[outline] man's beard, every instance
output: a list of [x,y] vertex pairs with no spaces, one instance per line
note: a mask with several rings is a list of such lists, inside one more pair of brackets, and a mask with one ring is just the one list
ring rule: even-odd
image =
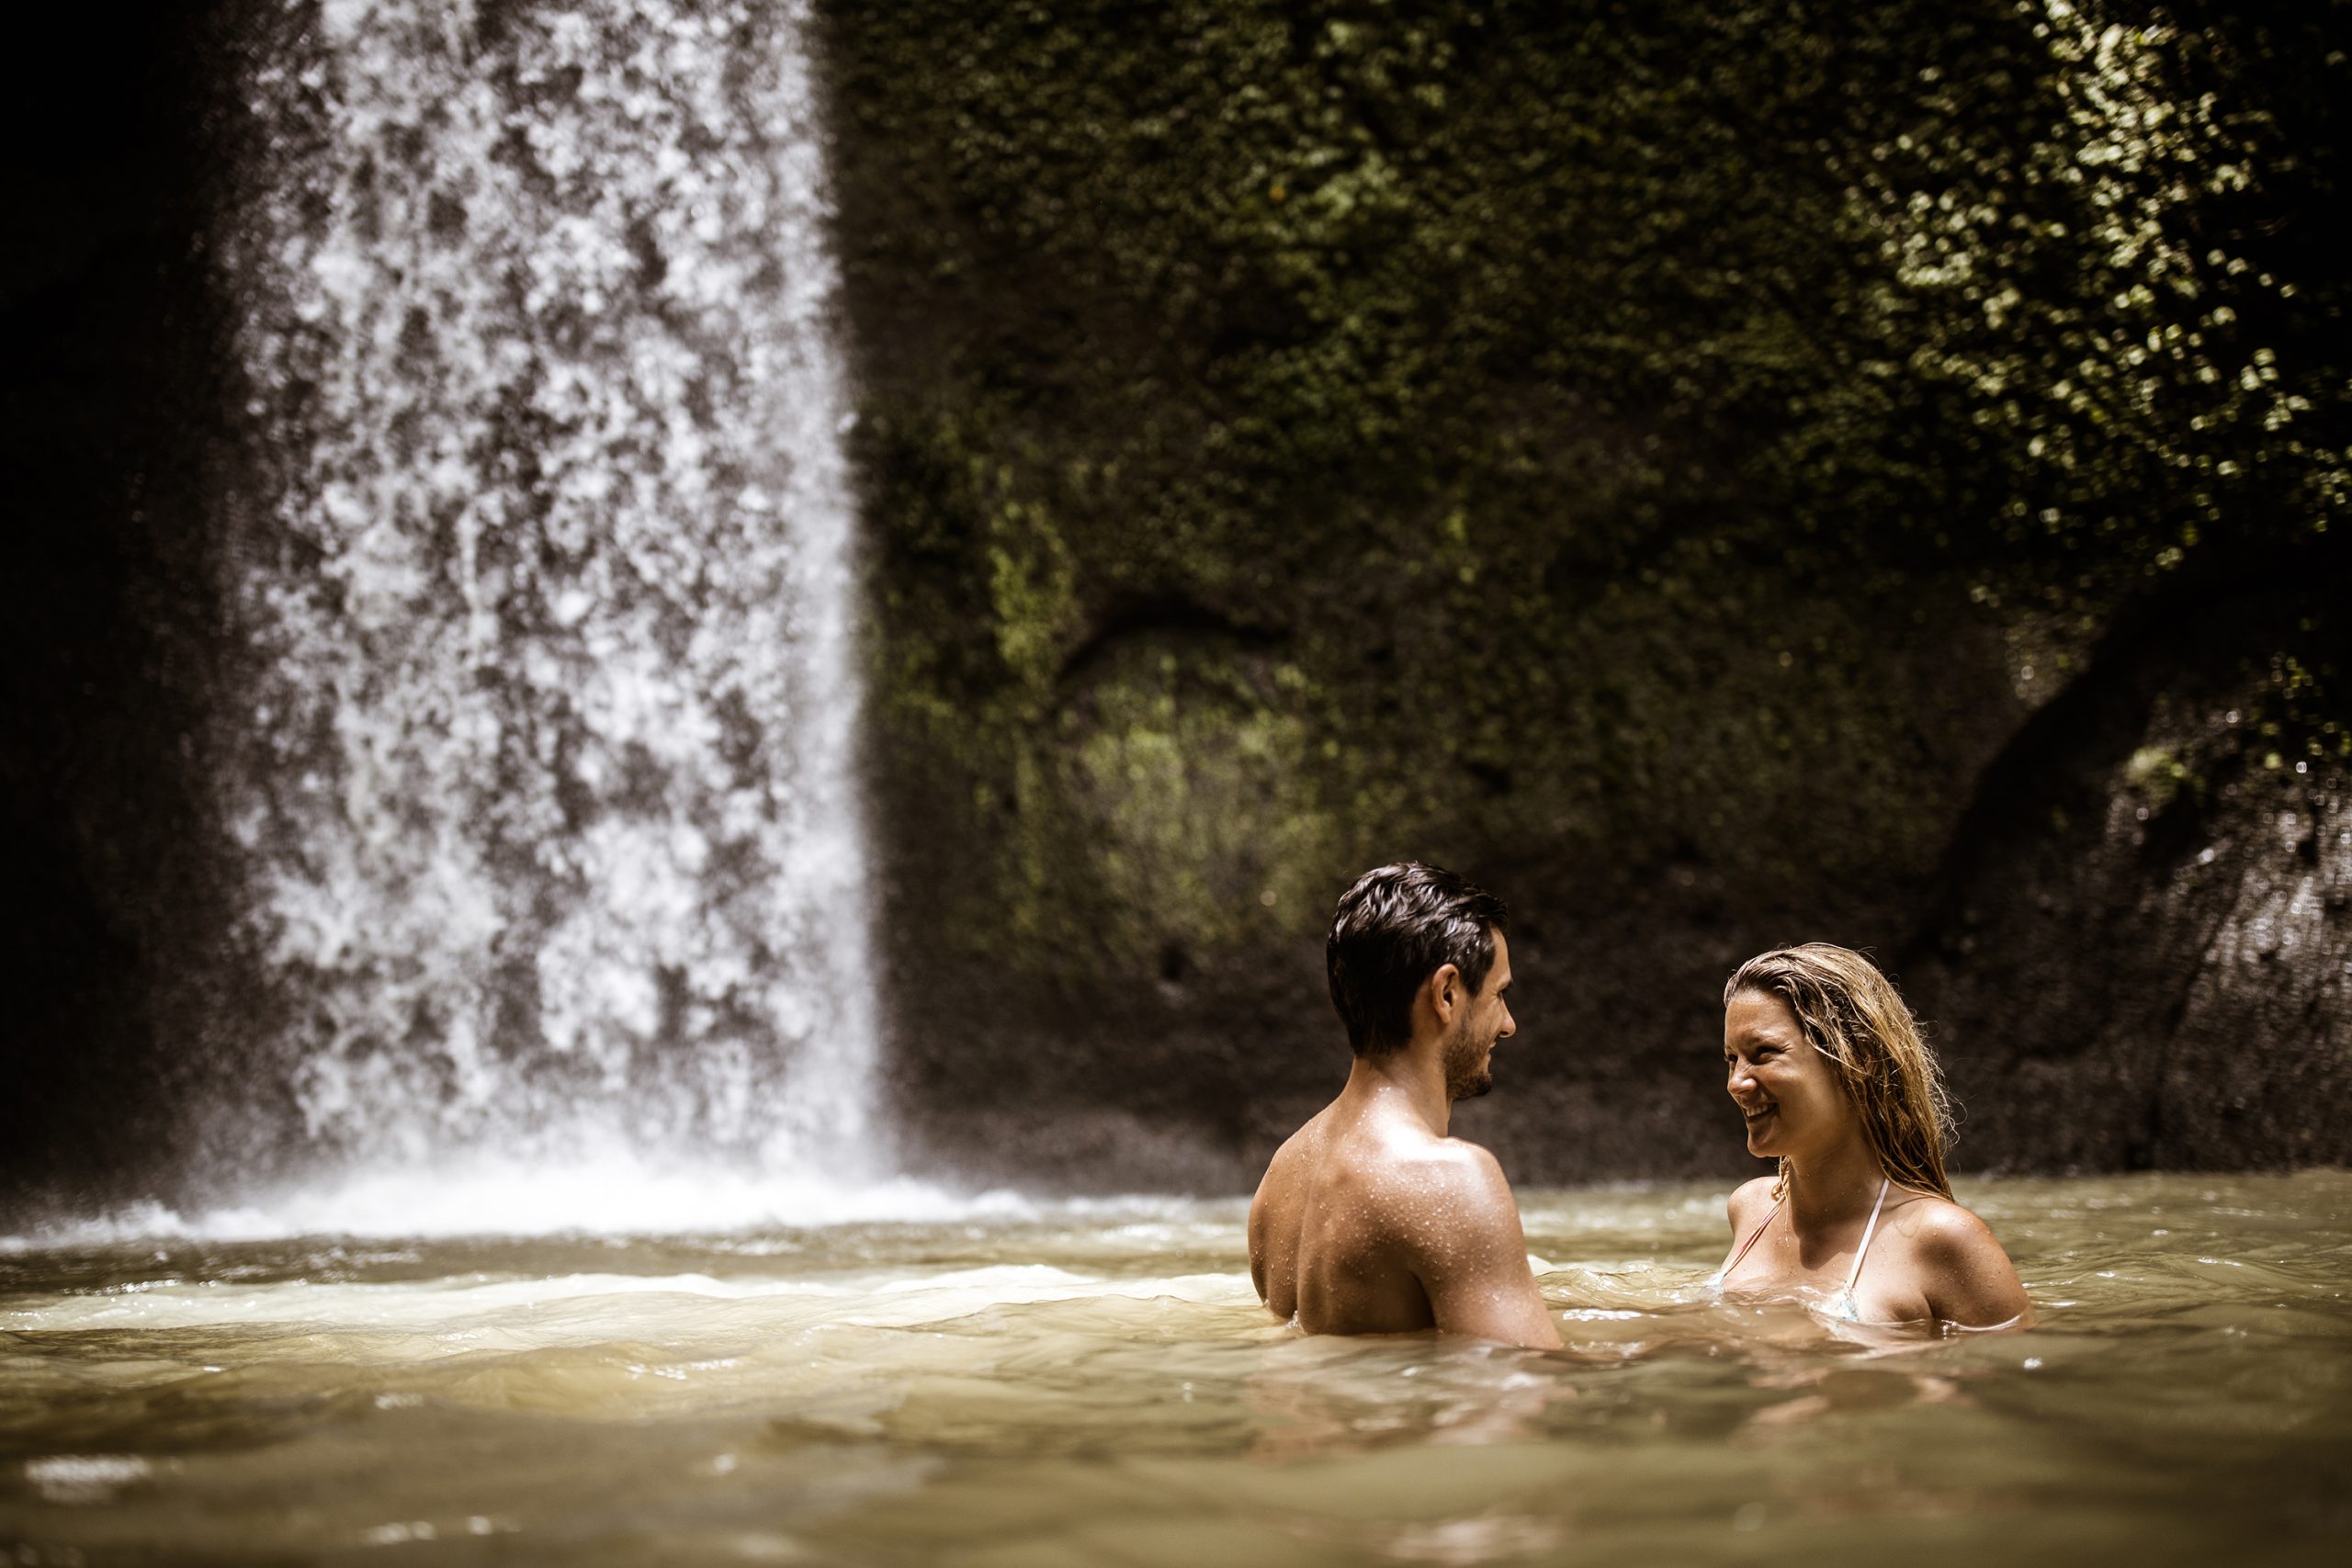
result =
[[1489,1063],[1493,1041],[1482,1044],[1466,1030],[1449,1039],[1441,1060],[1449,1099],[1455,1101],[1484,1095],[1493,1088],[1493,1081]]

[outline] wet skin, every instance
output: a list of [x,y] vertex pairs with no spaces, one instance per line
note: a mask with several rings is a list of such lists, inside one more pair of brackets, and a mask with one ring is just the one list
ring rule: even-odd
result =
[[[1884,1175],[1866,1142],[1860,1115],[1838,1081],[1836,1066],[1813,1047],[1786,1002],[1769,993],[1743,989],[1726,1006],[1724,1048],[1728,1091],[1745,1121],[1748,1151],[1761,1158],[1788,1157],[1792,1167],[1787,1201],[1775,1214],[1770,1176],[1742,1185],[1728,1201],[1733,1253],[1760,1225],[1764,1233],[1722,1281],[1727,1291],[1829,1299],[1841,1293]],[[1890,1188],[1854,1293],[1860,1318],[1869,1323],[1948,1324],[1974,1329],[2030,1323],[2031,1307],[2005,1249],[1979,1218],[1952,1201],[1895,1186]]]
[[1451,1104],[1489,1087],[1493,1051],[1516,1030],[1506,1000],[1511,978],[1506,939],[1498,931],[1494,964],[1480,992],[1472,993],[1451,964],[1433,973],[1415,998],[1411,1042],[1380,1057],[1357,1057],[1342,1093],[1278,1150],[1251,1206],[1249,1227],[1252,1279],[1271,1311],[1316,1334],[1370,1334],[1438,1330],[1539,1348],[1561,1344],[1532,1279],[1517,1207],[1498,1162],[1485,1148],[1448,1135]]

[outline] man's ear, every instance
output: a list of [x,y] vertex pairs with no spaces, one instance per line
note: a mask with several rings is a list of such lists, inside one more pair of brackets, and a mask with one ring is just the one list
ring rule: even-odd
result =
[[1454,1012],[1466,998],[1466,990],[1457,966],[1450,963],[1440,966],[1426,982],[1426,991],[1437,1021],[1442,1025],[1450,1023]]

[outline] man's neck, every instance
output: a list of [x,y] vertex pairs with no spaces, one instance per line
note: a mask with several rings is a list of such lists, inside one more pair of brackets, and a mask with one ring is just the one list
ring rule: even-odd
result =
[[1448,1136],[1452,1104],[1438,1052],[1411,1045],[1376,1056],[1357,1056],[1340,1100],[1369,1106],[1374,1104],[1401,1105],[1437,1137]]

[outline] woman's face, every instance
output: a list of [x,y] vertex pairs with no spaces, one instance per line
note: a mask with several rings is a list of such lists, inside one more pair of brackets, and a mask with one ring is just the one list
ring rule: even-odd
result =
[[1838,1136],[1855,1118],[1838,1079],[1836,1067],[1809,1043],[1793,1012],[1781,998],[1769,992],[1743,988],[1726,1005],[1724,1043],[1728,1091],[1745,1119],[1748,1152],[1761,1157],[1790,1156]]

